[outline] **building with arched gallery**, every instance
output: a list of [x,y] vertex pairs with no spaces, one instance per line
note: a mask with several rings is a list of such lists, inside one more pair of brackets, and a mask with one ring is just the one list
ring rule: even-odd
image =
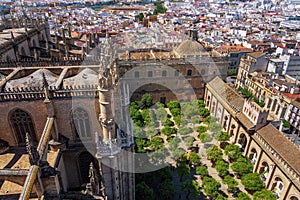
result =
[[206,85],[206,89],[204,99],[205,103],[212,115],[216,117],[218,121],[222,126],[224,130],[230,134],[230,142],[238,145],[242,149],[243,155],[249,157],[254,166],[253,171],[260,174],[264,182],[266,188],[272,191],[277,195],[278,199],[287,200],[297,200],[300,196],[300,151],[298,147],[284,136],[281,132],[272,125],[268,119],[269,110],[261,107],[252,100],[247,100],[242,97],[222,80],[216,77]]

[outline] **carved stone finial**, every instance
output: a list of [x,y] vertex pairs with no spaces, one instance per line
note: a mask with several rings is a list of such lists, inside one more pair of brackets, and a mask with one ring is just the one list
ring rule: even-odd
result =
[[43,87],[48,87],[49,86],[46,78],[44,73],[42,73],[43,83]]
[[39,156],[37,151],[35,147],[34,147],[32,143],[30,134],[27,131],[25,136],[26,138],[26,148],[29,155],[29,160],[31,165],[37,165],[39,160]]

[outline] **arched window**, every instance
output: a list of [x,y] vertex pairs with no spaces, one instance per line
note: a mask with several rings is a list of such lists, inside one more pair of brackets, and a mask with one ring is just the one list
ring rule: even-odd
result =
[[227,124],[228,116],[225,116],[224,119],[223,127],[226,132],[227,130]]
[[16,109],[10,116],[10,122],[17,139],[18,145],[24,145],[26,140],[25,136],[27,132],[30,135],[33,142],[37,142],[36,137],[34,126],[34,124],[30,115],[26,112],[20,109]]
[[187,70],[187,76],[192,76],[192,70],[188,69],[190,70]]
[[83,109],[82,108],[78,108],[73,111],[73,120],[75,128],[76,137],[79,138],[80,135],[80,138],[86,138],[91,137],[91,133],[90,126],[89,116],[87,112]]
[[278,197],[280,197],[282,190],[283,192],[284,186],[282,179],[278,177],[276,177],[272,185],[272,191],[276,193]]
[[179,76],[179,71],[177,70],[175,70],[174,75],[175,77]]
[[139,72],[137,71],[135,71],[134,76],[135,78],[139,78]]
[[167,71],[165,70],[162,71],[162,76],[165,77],[167,76]]
[[238,143],[240,146],[242,151],[244,151],[247,144],[247,139],[244,133],[242,133],[239,137]]
[[214,113],[215,107],[215,102],[213,102],[212,105],[212,113]]
[[261,165],[259,172],[261,175],[263,181],[265,181],[269,176],[269,164],[268,166],[267,162],[263,162]]
[[257,157],[257,153],[256,149],[252,148],[251,151],[250,156],[249,154],[249,158],[252,164],[254,165],[256,163]]
[[232,123],[230,133],[230,137],[234,136],[234,129],[237,127],[233,124]]
[[207,99],[207,104],[206,102],[208,108],[210,104],[210,96],[208,96]]
[[293,196],[289,199],[292,200],[299,200],[297,197]]

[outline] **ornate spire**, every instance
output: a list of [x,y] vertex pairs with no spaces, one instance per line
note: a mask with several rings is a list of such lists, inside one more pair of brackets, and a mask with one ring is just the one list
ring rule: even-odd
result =
[[95,194],[99,194],[99,178],[96,170],[92,161],[90,164],[89,172],[89,176],[90,182],[92,189],[92,193]]
[[46,78],[44,73],[42,73],[43,81],[43,86],[45,95],[45,99],[48,100],[49,100],[50,93],[49,90],[48,86],[49,86]]
[[29,155],[29,160],[31,165],[38,165],[39,157],[38,153],[36,149],[33,145],[32,143],[30,134],[27,131],[26,134],[26,148]]

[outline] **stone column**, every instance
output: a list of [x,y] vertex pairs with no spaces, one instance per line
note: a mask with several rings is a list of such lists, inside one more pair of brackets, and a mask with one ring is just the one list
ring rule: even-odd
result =
[[269,171],[267,180],[266,181],[266,186],[265,184],[266,189],[269,189],[270,190],[272,186],[271,182],[275,171],[277,167],[273,162],[269,167]]

